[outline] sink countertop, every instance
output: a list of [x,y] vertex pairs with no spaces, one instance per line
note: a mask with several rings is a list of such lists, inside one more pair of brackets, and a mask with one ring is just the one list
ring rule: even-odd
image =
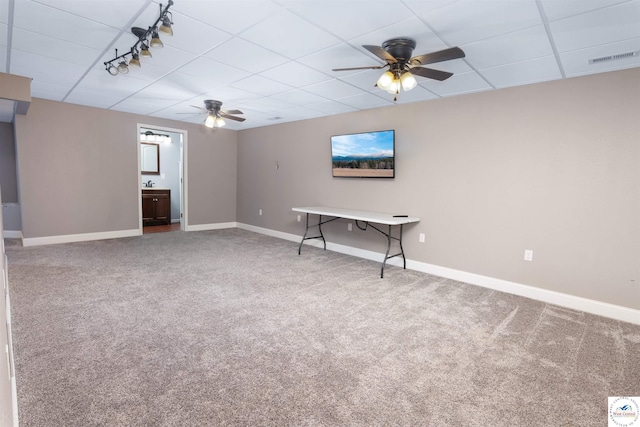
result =
[[142,190],[170,190],[170,188],[158,187],[142,187]]

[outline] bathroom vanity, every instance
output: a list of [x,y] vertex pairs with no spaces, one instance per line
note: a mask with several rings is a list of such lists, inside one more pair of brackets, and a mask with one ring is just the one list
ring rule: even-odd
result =
[[143,225],[169,225],[171,222],[171,202],[170,189],[158,188],[142,188],[142,215]]

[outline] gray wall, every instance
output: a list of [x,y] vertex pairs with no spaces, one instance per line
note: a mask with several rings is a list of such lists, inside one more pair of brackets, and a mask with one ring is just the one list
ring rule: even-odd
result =
[[[303,233],[303,225],[297,222],[291,207],[321,205],[421,216],[421,222],[406,228],[405,249],[410,259],[628,307],[640,309],[640,68],[617,72],[391,107],[241,131],[238,140],[238,222],[294,234]],[[388,180],[331,178],[330,135],[382,129],[396,129],[396,179]],[[326,226],[330,241],[381,252],[385,243],[377,233],[354,231],[348,234],[344,222],[333,222]],[[525,248],[534,250],[534,262],[522,261]],[[426,233],[426,243],[418,243],[418,233]]]
[[0,185],[3,190],[3,199],[4,203],[18,203],[18,191],[16,167],[16,156],[13,123],[8,123],[0,122]]
[[236,185],[229,185],[220,177],[235,176],[236,165],[235,144],[237,132],[221,130],[214,133],[199,125],[130,114],[34,98],[29,113],[24,116],[17,116],[15,125],[22,214],[22,230],[25,238],[30,238],[137,229],[139,225],[138,213],[140,180],[137,163],[138,156],[137,123],[187,130],[188,134],[188,150],[193,161],[188,166],[186,179],[194,184],[188,193],[189,225],[229,222],[235,221]]

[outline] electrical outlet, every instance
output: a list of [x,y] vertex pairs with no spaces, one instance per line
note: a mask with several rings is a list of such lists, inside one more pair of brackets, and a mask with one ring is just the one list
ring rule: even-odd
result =
[[297,222],[301,222],[301,215],[297,215]]
[[420,243],[424,243],[425,241],[425,235],[424,233],[420,233],[419,236],[419,241]]
[[347,229],[348,231],[352,231],[352,223],[348,223],[347,225]]
[[263,215],[262,210],[263,209],[259,209],[259,215],[262,216]]
[[525,250],[524,253],[524,260],[527,261],[532,261],[533,257],[533,250]]

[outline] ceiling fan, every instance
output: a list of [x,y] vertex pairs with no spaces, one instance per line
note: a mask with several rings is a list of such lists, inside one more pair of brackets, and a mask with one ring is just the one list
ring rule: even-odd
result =
[[[210,128],[222,127],[226,124],[223,118],[224,118],[240,122],[246,121],[246,118],[234,116],[234,114],[243,114],[243,112],[239,110],[221,110],[222,102],[217,100],[205,100],[204,102],[205,108],[191,105],[193,107],[198,109],[202,112],[207,114],[204,124]],[[189,113],[178,113],[181,114],[191,114]]]
[[394,102],[401,88],[406,91],[413,89],[417,84],[414,75],[441,81],[448,79],[453,73],[422,67],[424,65],[455,59],[464,58],[466,54],[458,47],[454,47],[435,52],[425,54],[412,57],[416,44],[414,39],[406,37],[400,37],[387,40],[381,46],[363,45],[364,48],[386,62],[385,65],[335,69],[331,71],[342,71],[366,69],[377,69],[388,68],[377,81],[376,86],[394,95]]

